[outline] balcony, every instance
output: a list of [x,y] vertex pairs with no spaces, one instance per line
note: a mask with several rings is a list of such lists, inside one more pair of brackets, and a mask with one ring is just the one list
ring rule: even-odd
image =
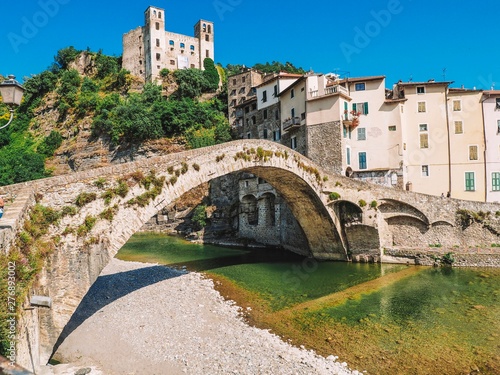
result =
[[283,122],[283,130],[286,131],[292,129],[290,128],[298,127],[301,125],[301,121],[300,117],[292,117],[294,118],[289,118],[284,121]]
[[241,109],[237,109],[235,112],[236,117],[243,117],[243,110]]
[[348,90],[342,86],[338,85],[334,85],[336,86],[325,87],[327,88],[321,88],[317,90],[310,91],[308,97],[309,100],[326,96],[341,93],[347,95],[348,95]]

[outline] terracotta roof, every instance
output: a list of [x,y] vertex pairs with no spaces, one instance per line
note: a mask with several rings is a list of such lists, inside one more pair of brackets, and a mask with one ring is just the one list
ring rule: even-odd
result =
[[484,94],[492,96],[500,95],[500,90],[487,90],[483,91]]
[[303,76],[300,74],[295,74],[280,72],[279,74],[265,81],[259,85],[256,86],[256,88],[258,88],[270,83],[281,78],[299,78]]
[[455,82],[453,81],[442,81],[428,80],[430,81],[422,82],[401,82],[403,81],[397,82],[397,85],[406,86],[414,86],[435,85],[442,85],[444,84],[449,85]]
[[341,80],[341,82],[348,82],[352,83],[369,81],[380,80],[387,78],[383,75],[378,75],[380,76],[372,76],[360,77],[346,78]]
[[449,90],[450,94],[457,93],[457,94],[462,93],[479,93],[483,91],[484,90],[479,89],[475,89],[457,88],[450,88]]

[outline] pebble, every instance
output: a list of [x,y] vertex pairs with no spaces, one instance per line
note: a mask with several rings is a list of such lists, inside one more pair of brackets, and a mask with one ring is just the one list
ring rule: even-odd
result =
[[61,366],[91,369],[90,375],[105,374],[110,375],[133,374],[149,375],[172,374],[201,374],[205,375],[246,374],[348,375],[361,373],[350,369],[345,362],[337,362],[338,356],[331,355],[325,358],[302,346],[298,348],[282,340],[276,334],[246,324],[238,306],[232,301],[225,301],[215,289],[212,281],[199,273],[178,271],[168,267],[113,259],[90,290],[73,317],[80,325],[68,335],[57,351],[56,358],[65,364],[43,368],[43,375],[59,374],[57,368]]

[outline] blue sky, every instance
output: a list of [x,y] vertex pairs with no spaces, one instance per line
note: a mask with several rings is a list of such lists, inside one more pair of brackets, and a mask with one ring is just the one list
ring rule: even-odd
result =
[[250,66],[258,62],[289,61],[297,66],[323,73],[335,72],[352,77],[368,75],[385,75],[387,87],[400,80],[426,81],[430,79],[455,81],[454,87],[464,86],[488,89],[497,83],[496,89],[500,89],[500,58],[498,17],[500,13],[500,2],[496,0],[470,1],[416,0],[359,0],[355,3],[335,0],[283,1],[243,0],[136,0],[132,2],[113,0],[23,0],[5,4],[0,29],[0,75],[14,74],[21,82],[24,77],[39,73],[49,67],[58,50],[71,45],[78,49],[102,50],[106,55],[122,55],[122,34],[144,24],[144,10],[150,5],[165,8],[166,14],[167,30],[193,36],[193,26],[200,19],[213,20],[215,35],[215,61],[222,64],[243,64]]

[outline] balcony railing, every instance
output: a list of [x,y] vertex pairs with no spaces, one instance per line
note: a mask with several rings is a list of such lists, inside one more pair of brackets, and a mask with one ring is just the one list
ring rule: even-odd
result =
[[318,90],[310,91],[309,94],[309,99],[311,99],[333,94],[342,93],[346,95],[348,95],[348,90],[342,86],[338,85],[328,87]]
[[295,126],[300,126],[301,122],[301,121],[300,117],[295,117],[287,119],[283,122],[283,130],[287,130]]

